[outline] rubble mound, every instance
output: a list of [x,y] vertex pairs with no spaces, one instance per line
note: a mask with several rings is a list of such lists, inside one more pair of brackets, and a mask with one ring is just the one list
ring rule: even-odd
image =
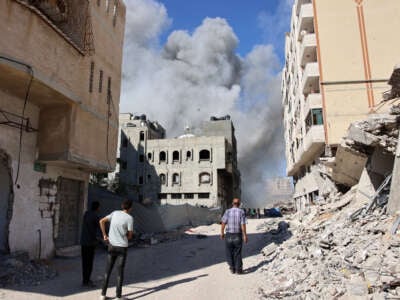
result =
[[400,299],[400,236],[395,234],[397,228],[393,224],[395,218],[386,215],[385,207],[378,206],[367,214],[366,210],[356,218],[351,218],[355,211],[359,211],[369,203],[358,201],[356,195],[358,186],[354,186],[350,191],[338,198],[335,202],[312,206],[310,212],[304,216],[300,213],[291,216],[287,219],[293,236],[278,243],[271,243],[268,237],[268,244],[262,251],[265,257],[265,263],[260,270],[265,279],[259,290],[260,298],[271,299]]
[[39,285],[42,281],[55,278],[57,276],[57,272],[53,269],[44,261],[33,261],[29,260],[28,254],[24,252],[18,252],[8,255],[0,255],[0,287],[19,286],[26,286]]

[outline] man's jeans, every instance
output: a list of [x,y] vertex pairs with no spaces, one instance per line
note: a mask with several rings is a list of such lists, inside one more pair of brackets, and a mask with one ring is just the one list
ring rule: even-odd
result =
[[242,244],[243,242],[241,233],[226,233],[225,239],[226,249],[226,255],[228,264],[230,268],[237,272],[243,271],[242,270]]
[[82,269],[82,283],[87,285],[90,281],[90,277],[92,272],[93,267],[93,263],[95,252],[95,246],[81,246]]
[[127,254],[127,247],[118,247],[110,245],[109,244],[108,249],[107,265],[102,291],[102,295],[106,297],[106,293],[108,286],[109,278],[113,268],[116,261],[117,265],[117,277],[116,294],[117,298],[121,298],[122,292],[122,288],[124,272],[124,268],[126,260]]

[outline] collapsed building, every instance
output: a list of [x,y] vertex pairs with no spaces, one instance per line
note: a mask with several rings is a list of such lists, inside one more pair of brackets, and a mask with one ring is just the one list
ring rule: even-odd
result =
[[266,182],[266,193],[267,199],[266,203],[270,206],[279,206],[279,204],[289,204],[292,202],[293,192],[293,188],[292,179],[288,177],[274,177],[272,178],[268,178]]
[[79,244],[79,238],[81,215],[85,207],[89,174],[93,172],[108,172],[114,169],[118,131],[118,110],[120,94],[122,51],[125,22],[125,4],[120,0],[111,1],[51,0],[6,0],[0,2],[0,26],[2,30],[0,44],[0,252],[27,251],[31,258],[44,258],[53,255],[55,251]]
[[137,202],[145,204],[151,203],[176,205],[189,204],[198,206],[227,208],[233,197],[240,197],[240,173],[237,166],[237,150],[234,126],[229,116],[221,118],[211,117],[210,121],[204,122],[196,135],[186,128],[186,133],[176,138],[165,138],[165,129],[158,123],[147,120],[146,115],[134,116],[130,114],[120,114],[120,141],[118,164],[114,175],[119,182],[120,188],[130,197]]
[[[342,187],[343,178],[336,183],[332,182],[332,168],[321,163],[332,160],[344,150],[340,145],[350,123],[365,119],[371,113],[384,111],[379,102],[389,88],[387,76],[398,58],[397,47],[386,47],[388,32],[400,25],[400,20],[395,16],[398,11],[398,1],[389,0],[384,5],[379,1],[326,1],[296,0],[292,8],[291,31],[287,34],[285,48],[286,62],[282,74],[282,101],[284,109],[284,126],[286,146],[287,175],[293,176],[295,187],[294,198],[298,209],[304,208],[309,204],[320,200],[335,192],[337,183],[340,189],[349,187],[347,183]],[[341,172],[337,164],[336,175],[345,173],[350,176],[355,169]],[[362,164],[365,159],[360,157],[358,163]],[[337,15],[341,15],[341,22],[337,22]]]

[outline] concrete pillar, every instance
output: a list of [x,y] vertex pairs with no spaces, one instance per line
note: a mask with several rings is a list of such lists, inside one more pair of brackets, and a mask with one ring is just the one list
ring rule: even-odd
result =
[[398,211],[400,210],[400,138],[398,141],[393,170],[392,177],[390,193],[388,205],[388,213],[393,215]]

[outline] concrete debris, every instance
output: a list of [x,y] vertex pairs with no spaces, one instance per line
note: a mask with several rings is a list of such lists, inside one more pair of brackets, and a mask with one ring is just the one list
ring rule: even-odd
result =
[[[396,150],[397,140],[399,135],[400,115],[400,109],[393,105],[391,109],[391,114],[371,114],[367,120],[355,122],[349,127],[348,133],[344,140],[345,144],[350,147],[363,153],[369,153],[370,147],[380,146],[385,151],[394,155]],[[398,114],[393,114],[398,112]]]
[[[265,263],[259,271],[265,278],[259,292],[261,297],[267,299],[387,299],[400,297],[400,235],[390,233],[396,218],[385,214],[385,207],[376,207],[367,214],[361,216],[353,221],[349,217],[356,211],[363,208],[370,203],[358,200],[357,195],[358,186],[356,185],[345,194],[338,196],[333,200],[311,206],[308,214],[299,213],[287,217],[286,221],[275,219],[266,223],[262,229],[266,231],[266,245],[261,252],[264,256]],[[281,231],[274,229],[280,222],[285,225],[286,229]],[[290,227],[290,235],[287,234]]]
[[28,286],[39,285],[42,281],[55,278],[57,276],[57,272],[49,265],[44,261],[34,261],[29,260],[29,255],[25,252],[17,252],[12,254],[6,255],[0,255],[0,288],[15,286]]

